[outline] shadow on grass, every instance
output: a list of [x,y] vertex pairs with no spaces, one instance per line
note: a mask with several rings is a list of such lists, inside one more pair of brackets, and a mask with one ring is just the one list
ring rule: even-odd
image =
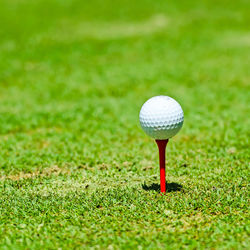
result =
[[[177,183],[166,183],[166,192],[172,192],[181,191],[183,187],[183,186]],[[155,183],[148,185],[144,183],[143,185],[142,183],[142,188],[147,191],[153,191],[151,190],[155,191],[160,192],[160,184]]]

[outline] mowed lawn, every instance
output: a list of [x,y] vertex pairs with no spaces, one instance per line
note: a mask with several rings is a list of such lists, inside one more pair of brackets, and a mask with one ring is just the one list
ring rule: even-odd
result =
[[[82,248],[105,249],[183,249],[249,249],[248,193],[249,168],[250,32],[249,1],[207,1],[123,0],[116,1],[56,0],[0,0],[0,249],[69,249]],[[183,129],[169,143],[167,149],[167,193],[163,197],[159,191],[159,173],[157,145],[140,128],[138,116],[141,105],[149,98],[156,95],[168,95],[176,99],[183,107],[185,118]]]

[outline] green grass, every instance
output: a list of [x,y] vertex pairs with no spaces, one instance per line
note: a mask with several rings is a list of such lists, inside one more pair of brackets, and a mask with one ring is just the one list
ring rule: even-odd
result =
[[[72,249],[76,248],[113,249],[156,249],[160,248],[175,249],[249,249],[248,193],[249,165],[250,34],[249,29],[250,21],[248,1],[172,1],[158,0],[118,1],[0,0],[0,210],[0,249]],[[184,109],[185,119],[183,128],[177,136],[170,140],[167,149],[167,172],[168,192],[164,197],[159,194],[159,176],[157,147],[153,140],[147,137],[139,127],[138,116],[141,105],[153,95],[168,95],[177,99]]]

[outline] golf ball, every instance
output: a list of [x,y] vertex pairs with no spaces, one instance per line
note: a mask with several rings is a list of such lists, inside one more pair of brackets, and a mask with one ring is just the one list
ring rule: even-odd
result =
[[141,126],[145,133],[154,138],[161,140],[170,138],[177,134],[183,125],[184,117],[183,111],[179,103],[172,98],[167,96],[155,96],[146,101],[143,105],[140,111],[139,117]]

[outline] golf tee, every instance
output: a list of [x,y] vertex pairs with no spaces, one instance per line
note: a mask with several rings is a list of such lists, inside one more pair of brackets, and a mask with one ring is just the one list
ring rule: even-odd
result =
[[160,174],[160,187],[161,193],[166,193],[166,181],[165,164],[165,154],[166,148],[168,141],[168,139],[164,140],[156,140],[157,145],[159,150],[159,156]]

